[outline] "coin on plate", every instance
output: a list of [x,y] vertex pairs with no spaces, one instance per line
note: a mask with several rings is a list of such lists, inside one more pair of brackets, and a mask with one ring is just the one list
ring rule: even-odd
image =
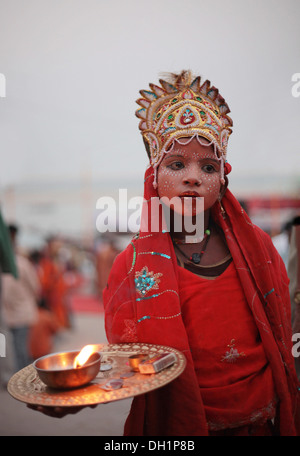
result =
[[104,363],[106,364],[101,364],[100,369],[101,372],[104,372],[112,369],[112,365],[108,363]]

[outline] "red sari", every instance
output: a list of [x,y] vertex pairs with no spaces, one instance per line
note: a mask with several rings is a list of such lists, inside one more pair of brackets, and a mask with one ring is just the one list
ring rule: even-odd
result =
[[255,320],[245,298],[234,263],[232,261],[225,271],[214,280],[202,277],[182,268],[179,273],[179,292],[181,300],[182,316],[187,333],[192,356],[201,394],[203,400],[206,418],[210,431],[220,431],[224,429],[237,428],[254,423],[260,426],[275,416],[277,399],[272,376],[272,371],[267,359]]
[[[171,346],[186,354],[187,366],[183,374],[170,384],[151,393],[134,398],[131,410],[125,426],[125,435],[174,436],[194,436],[209,435],[209,427],[201,390],[190,345],[190,340],[182,308],[183,298],[180,293],[180,272],[170,235],[164,231],[152,232],[141,229],[139,235],[116,259],[103,295],[105,311],[105,323],[107,336],[110,343],[141,342]],[[221,202],[226,212],[226,218],[222,217],[218,202],[212,209],[212,215],[215,221],[222,229],[232,256],[244,297],[262,343],[263,350],[271,370],[278,403],[276,421],[280,435],[296,435],[296,418],[299,388],[292,355],[290,303],[286,270],[268,235],[253,224],[228,189]],[[149,167],[146,172],[144,197],[146,201],[158,196],[153,186],[153,170]],[[141,276],[147,279],[148,287],[143,290],[137,286]],[[238,325],[239,321],[232,314],[232,325]],[[212,314],[211,326],[215,325]]]

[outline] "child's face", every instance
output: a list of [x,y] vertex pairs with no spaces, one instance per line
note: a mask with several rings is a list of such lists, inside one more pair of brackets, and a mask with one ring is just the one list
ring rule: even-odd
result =
[[[170,199],[174,197],[178,197],[183,198],[186,192],[191,192],[189,199],[184,199],[185,215],[192,215],[194,211],[187,213],[186,202],[195,207],[195,197],[204,197],[204,210],[210,209],[216,201],[220,193],[221,182],[220,181],[220,162],[216,159],[213,146],[202,146],[195,137],[193,140],[185,144],[180,144],[176,142],[172,150],[165,155],[158,169],[157,181],[158,185],[158,193],[159,197],[166,197]],[[173,210],[180,212],[179,206]],[[179,142],[185,142],[182,138]]]

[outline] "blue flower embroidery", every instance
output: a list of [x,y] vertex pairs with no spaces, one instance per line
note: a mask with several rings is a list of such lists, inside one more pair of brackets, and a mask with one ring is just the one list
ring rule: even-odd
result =
[[163,275],[161,273],[157,273],[155,274],[152,270],[150,273],[147,266],[144,266],[140,272],[136,272],[135,279],[135,286],[137,291],[141,296],[145,296],[150,290],[154,289],[158,289],[158,285],[160,281],[159,277]]

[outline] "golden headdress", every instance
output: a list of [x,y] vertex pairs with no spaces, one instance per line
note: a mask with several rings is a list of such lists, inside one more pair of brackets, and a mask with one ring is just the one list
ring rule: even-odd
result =
[[230,111],[228,106],[224,99],[219,93],[218,89],[210,86],[210,81],[206,80],[202,85],[200,76],[193,78],[191,71],[184,71],[178,75],[171,75],[173,81],[159,80],[160,86],[149,84],[151,90],[140,90],[141,97],[136,102],[142,107],[136,111],[136,116],[141,119],[139,126],[145,142],[148,146],[151,164],[155,170],[175,139],[186,137],[204,137],[215,146],[216,155],[221,162],[223,169],[226,159],[228,138],[232,131],[231,128],[233,124],[231,118],[227,115]]

